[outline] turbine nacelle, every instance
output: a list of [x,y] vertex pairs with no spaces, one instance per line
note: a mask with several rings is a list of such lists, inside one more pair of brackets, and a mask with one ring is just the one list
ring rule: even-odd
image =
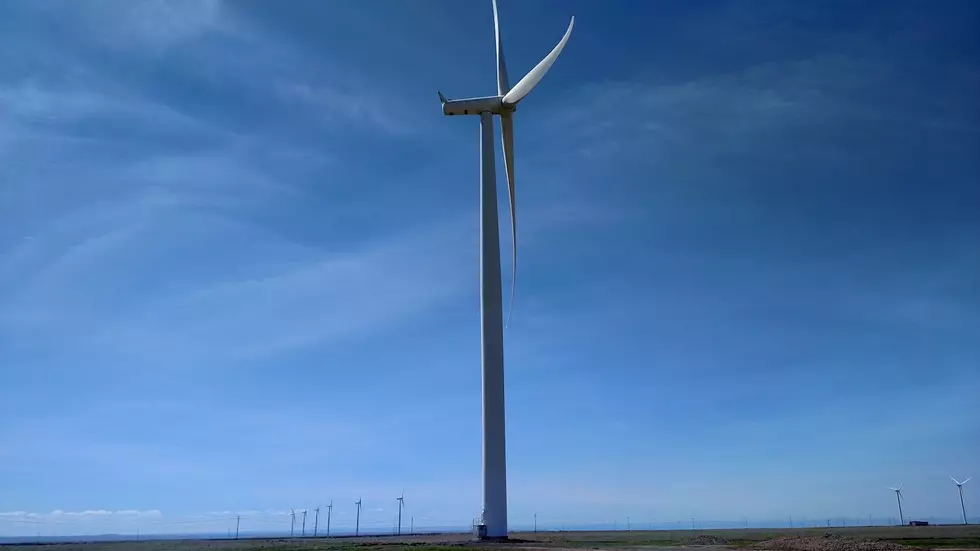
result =
[[442,103],[443,114],[448,116],[459,115],[478,115],[487,112],[498,115],[515,111],[515,105],[508,105],[503,103],[503,96],[493,96],[452,100],[446,99],[440,92],[439,96]]

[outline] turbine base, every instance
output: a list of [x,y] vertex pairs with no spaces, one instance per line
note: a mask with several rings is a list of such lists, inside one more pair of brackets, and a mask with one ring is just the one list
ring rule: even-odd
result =
[[473,528],[474,541],[482,541],[501,542],[508,541],[508,536],[496,536],[496,537],[487,535],[487,526],[484,524],[475,524]]

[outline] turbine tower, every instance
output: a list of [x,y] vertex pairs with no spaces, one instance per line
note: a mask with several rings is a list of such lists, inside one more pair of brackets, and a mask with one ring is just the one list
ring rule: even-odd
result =
[[396,535],[401,535],[402,514],[402,510],[404,506],[404,498],[403,494],[396,499],[398,506],[397,533],[396,531]]
[[357,508],[356,517],[355,532],[355,536],[359,536],[359,520],[361,509],[361,505],[362,501],[360,497],[355,504]]
[[902,498],[901,489],[904,483],[902,483],[896,488],[889,487],[888,489],[893,490],[896,494],[897,502],[900,515],[900,524],[904,526],[904,518],[902,508]]
[[960,502],[961,504],[961,509],[963,517],[963,523],[968,524],[967,516],[965,510],[963,495],[963,486],[973,477],[969,477],[961,482],[952,477],[950,478],[956,485],[958,489]]
[[331,500],[329,505],[327,507],[327,531],[326,533],[327,537],[330,537],[331,518],[333,505]]
[[[507,538],[507,510],[503,333],[502,292],[494,146],[494,114],[501,118],[503,155],[508,187],[513,251],[512,281],[516,281],[516,223],[515,212],[513,115],[517,105],[539,82],[557,58],[569,39],[574,23],[573,17],[564,35],[554,49],[512,88],[509,84],[504,58],[496,0],[492,2],[493,8],[497,69],[497,95],[449,101],[439,92],[443,113],[447,115],[478,115],[480,119],[481,213],[481,313],[483,432],[483,521],[488,538]],[[514,288],[512,283],[510,303],[513,306]]]

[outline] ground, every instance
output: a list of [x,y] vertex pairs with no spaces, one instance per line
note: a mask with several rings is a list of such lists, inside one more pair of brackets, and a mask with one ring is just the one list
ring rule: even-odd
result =
[[980,526],[954,526],[819,528],[788,530],[768,530],[758,529],[690,531],[546,532],[513,534],[509,542],[493,543],[472,541],[468,535],[460,534],[343,538],[244,539],[238,540],[162,540],[86,543],[26,544],[0,546],[3,551],[20,550],[69,551],[485,551],[576,551],[599,549],[638,551],[654,548],[717,550],[728,549],[744,549],[798,551],[889,551],[908,548],[952,550],[957,549],[980,549]]

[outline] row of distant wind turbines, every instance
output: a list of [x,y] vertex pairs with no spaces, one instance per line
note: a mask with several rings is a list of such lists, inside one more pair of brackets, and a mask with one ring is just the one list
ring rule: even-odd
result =
[[[963,495],[963,486],[973,478],[971,476],[961,481],[949,476],[957,487],[964,524],[968,524]],[[903,507],[902,485],[887,488],[895,492],[900,518],[900,524],[905,525]],[[402,514],[404,507],[404,492],[396,498],[398,510],[397,523],[395,531],[396,535],[401,535],[402,529]],[[362,499],[360,498],[354,503],[356,507],[355,528],[355,536],[359,536],[360,518]],[[330,536],[333,500],[326,506],[327,512],[326,537]],[[290,538],[295,535],[296,514],[297,510],[292,509],[291,516]],[[317,537],[320,507],[318,506],[314,509],[315,515],[313,537]],[[301,532],[304,537],[308,510],[302,510]],[[414,521],[411,531],[414,532]],[[536,526],[537,515],[535,515],[535,524]]]
[[[396,498],[398,509],[396,535],[401,535],[402,525],[402,514],[404,506],[404,492]],[[360,498],[353,504],[356,506],[355,529],[355,536],[359,536],[360,515],[362,504],[362,499]],[[333,504],[332,499],[326,507],[327,511],[326,537],[330,537],[331,523]],[[293,509],[289,512],[291,517],[290,537],[294,537],[295,533],[296,517],[297,510]],[[318,536],[318,525],[320,506],[318,505],[314,510],[315,514],[313,534],[313,538]],[[301,535],[305,536],[306,523],[308,511],[303,509],[302,514]],[[414,517],[412,523],[412,532],[414,532]]]
[[[962,481],[959,481],[951,476],[949,477],[957,487],[961,506],[961,510],[964,524],[968,524],[963,495],[963,486],[973,477],[969,477]],[[890,487],[887,489],[894,491],[896,495],[897,503],[900,516],[900,522],[903,526],[905,524],[902,506],[903,500],[902,491],[903,483],[896,487]]]
[[[968,524],[963,495],[963,486],[972,479],[972,476],[960,481],[950,476],[957,488],[960,502],[962,515],[964,524]],[[900,519],[900,524],[905,525],[903,508],[902,483],[897,487],[890,487],[887,489],[895,491]],[[404,492],[396,500],[398,508],[396,535],[401,535],[402,525],[402,514],[404,507]],[[354,503],[356,507],[355,528],[355,536],[359,535],[360,516],[362,503],[360,498]],[[327,514],[326,537],[330,535],[333,500],[326,506]],[[314,509],[315,515],[313,537],[318,537],[318,524],[320,507],[318,506]],[[294,508],[291,512],[291,518],[290,537],[295,535],[296,512]],[[307,510],[302,510],[302,534],[304,537],[307,517]]]

